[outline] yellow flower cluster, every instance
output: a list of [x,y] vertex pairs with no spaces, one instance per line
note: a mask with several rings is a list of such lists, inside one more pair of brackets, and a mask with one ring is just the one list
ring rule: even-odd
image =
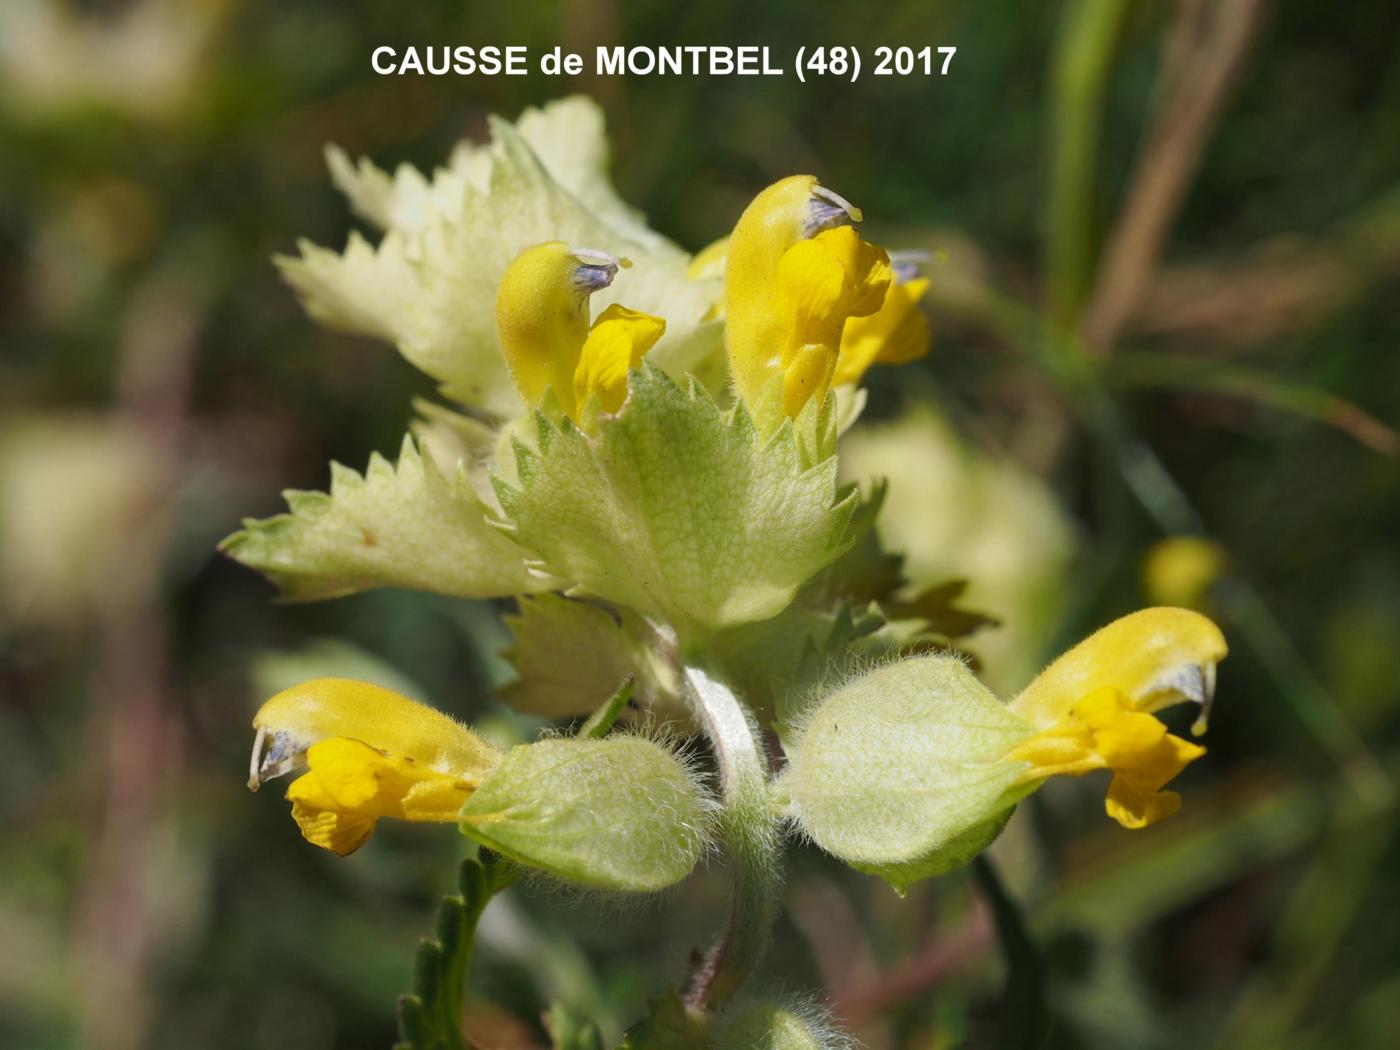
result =
[[[745,211],[731,236],[714,243],[694,258],[691,276],[725,275],[723,310],[731,375],[737,392],[752,404],[781,376],[781,413],[795,417],[812,398],[820,401],[833,386],[856,385],[874,363],[898,364],[914,360],[928,351],[929,325],[918,305],[929,282],[916,276],[902,282],[884,250],[861,239],[852,224],[861,213],[809,176],[792,176],[762,191]],[[525,250],[507,269],[496,299],[497,330],[516,386],[530,407],[539,406],[551,390],[564,414],[578,422],[593,397],[603,412],[616,413],[625,401],[627,376],[665,332],[665,320],[618,305],[609,306],[590,326],[588,296],[609,285],[628,260],[549,241]]]

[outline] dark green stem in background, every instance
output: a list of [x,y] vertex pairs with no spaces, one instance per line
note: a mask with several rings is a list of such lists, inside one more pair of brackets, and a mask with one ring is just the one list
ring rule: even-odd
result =
[[975,858],[972,865],[975,881],[991,908],[999,945],[1007,968],[1007,974],[1001,1012],[999,1045],[1007,1050],[1034,1050],[1044,1045],[1048,1031],[1049,1021],[1045,1005],[1043,968],[1036,948],[1027,931],[1018,906],[1006,892],[993,866],[984,853]]
[[685,1002],[691,1013],[702,1013],[728,999],[748,977],[767,950],[777,915],[783,878],[777,825],[768,806],[768,763],[759,729],[746,709],[727,686],[700,669],[689,666],[683,674],[697,718],[711,743],[719,770],[722,808],[718,829],[734,879],[728,922],[694,974],[685,993]]

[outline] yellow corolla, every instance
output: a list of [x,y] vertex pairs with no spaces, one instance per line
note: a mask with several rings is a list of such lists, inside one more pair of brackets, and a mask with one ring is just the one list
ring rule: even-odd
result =
[[930,348],[930,332],[927,318],[918,305],[930,284],[926,278],[912,276],[906,280],[897,280],[890,285],[883,304],[877,312],[868,316],[849,318],[843,331],[832,386],[858,384],[873,364],[899,365],[924,357]]
[[832,384],[847,319],[875,314],[884,304],[893,274],[885,251],[860,239],[851,224],[860,221],[861,213],[842,198],[818,185],[815,177],[802,175],[781,180],[759,194],[741,216],[728,242],[725,271],[726,345],[736,389],[751,403],[773,382],[781,382],[781,410],[786,416],[796,416],[810,399],[822,399]]
[[455,822],[465,801],[499,761],[499,753],[469,730],[446,715],[389,689],[351,679],[321,678],[301,683],[274,696],[259,709],[253,722],[256,733],[250,765],[249,789],[290,771],[305,770],[287,789],[293,816],[307,841],[343,856],[355,851],[367,840],[381,816],[414,821]]
[[[927,318],[918,305],[929,287],[930,281],[920,275],[920,266],[926,255],[921,252],[893,252],[889,254],[893,277],[880,310],[868,316],[847,318],[842,333],[831,386],[858,385],[870,367],[876,364],[903,365],[924,356],[930,349],[930,332]],[[688,275],[696,279],[720,276],[725,270],[730,238],[724,237],[708,245],[693,257]],[[720,301],[708,316],[723,316],[723,305]]]
[[1079,775],[1101,769],[1113,772],[1106,803],[1107,813],[1125,827],[1142,828],[1176,811],[1180,796],[1161,789],[1206,749],[1169,733],[1152,712],[1183,702],[1199,703],[1201,712],[1192,732],[1204,733],[1218,665],[1228,652],[1224,637],[1214,622],[1190,610],[1152,607],[1114,621],[1058,658],[1007,706],[1039,730],[1006,756],[1028,764],[1023,780],[1029,782],[1060,774]]
[[594,396],[604,412],[618,412],[627,395],[626,376],[665,332],[665,320],[617,305],[610,306],[590,325],[589,296],[610,285],[619,268],[631,266],[628,261],[605,253],[571,248],[562,242],[546,242],[524,250],[508,268],[497,291],[496,310],[498,333],[514,382],[527,404],[536,408],[552,389],[562,411],[576,421]]

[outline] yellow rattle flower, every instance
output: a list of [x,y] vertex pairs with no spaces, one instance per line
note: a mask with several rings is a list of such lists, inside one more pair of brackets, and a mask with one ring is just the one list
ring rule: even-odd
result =
[[589,295],[610,285],[619,269],[631,266],[629,261],[605,253],[572,248],[558,241],[539,244],[523,251],[508,268],[497,291],[496,310],[498,333],[514,382],[529,406],[537,408],[551,389],[562,411],[576,422],[594,396],[603,412],[616,413],[626,399],[628,371],[639,367],[643,356],[660,339],[666,327],[663,319],[613,304],[590,325]]
[[1106,800],[1106,812],[1126,828],[1142,828],[1177,811],[1180,796],[1161,789],[1206,749],[1169,733],[1153,712],[1185,701],[1200,704],[1201,713],[1192,730],[1197,736],[1204,732],[1215,684],[1216,665],[1228,653],[1224,637],[1212,620],[1189,610],[1165,607],[1146,609],[1114,621],[1058,658],[1008,705],[1010,711],[1034,725],[1038,731],[1012,749],[1006,758],[1027,763],[1023,784],[1062,774],[1078,776],[1102,768],[1113,773]]
[[857,385],[874,364],[898,365],[911,362],[927,354],[931,345],[928,319],[918,304],[929,287],[929,280],[919,275],[918,265],[923,253],[892,252],[890,256],[894,277],[880,309],[872,315],[850,318],[844,326],[832,386]]
[[727,247],[725,273],[726,342],[733,380],[740,395],[752,404],[770,383],[781,382],[781,413],[794,418],[809,400],[824,398],[832,383],[847,318],[873,315],[883,307],[891,279],[890,261],[883,250],[860,239],[851,224],[860,221],[861,213],[839,196],[819,186],[813,175],[786,178],[762,191],[739,218]]
[[454,822],[469,796],[498,763],[500,754],[469,730],[446,715],[389,689],[351,679],[321,678],[302,683],[270,698],[252,720],[256,733],[250,764],[249,788],[255,791],[268,780],[289,772],[306,769],[286,790],[295,820],[307,841],[344,857],[364,844],[381,817],[428,822]]

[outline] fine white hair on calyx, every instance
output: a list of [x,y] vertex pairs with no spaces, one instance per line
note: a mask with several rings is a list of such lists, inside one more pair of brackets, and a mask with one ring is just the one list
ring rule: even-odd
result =
[[847,687],[886,666],[908,659],[929,656],[955,661],[971,669],[970,656],[956,650],[934,653],[918,653],[902,648],[885,653],[856,655],[843,660],[834,660],[828,663],[821,677],[813,684],[798,694],[789,705],[789,712],[785,719],[786,729],[784,736],[785,747],[789,752],[798,749],[814,715],[824,701]]
[[[693,741],[679,732],[672,722],[656,722],[649,712],[647,716],[634,722],[617,724],[607,735],[596,740],[582,740],[558,727],[547,727],[538,734],[537,741],[546,740],[585,743],[601,743],[624,736],[643,739],[664,751],[678,764],[698,804],[699,819],[674,822],[684,831],[675,843],[674,852],[680,858],[694,857],[696,867],[717,855],[716,824],[722,807],[701,766]],[[684,879],[671,886],[651,892],[635,892],[599,887],[569,879],[552,872],[522,864],[521,869],[528,884],[556,895],[572,904],[600,908],[609,913],[631,914],[658,906],[670,898]],[[639,790],[633,797],[639,806],[656,803]]]
[[790,765],[775,782],[776,795],[785,799],[783,816],[786,828],[800,843],[819,846],[805,825],[803,812],[796,798],[792,798],[784,781],[800,761],[801,750],[810,725],[826,701],[863,679],[885,667],[910,659],[933,658],[957,663],[971,670],[969,655],[958,651],[919,653],[903,648],[885,653],[860,655],[844,661],[832,661],[819,681],[799,695],[792,704],[782,739]]
[[[861,1044],[853,1035],[837,1026],[832,1018],[829,1008],[812,994],[778,991],[773,997],[744,996],[721,1013],[716,1027],[720,1029],[742,1017],[747,1011],[767,1005],[792,1015],[803,1027],[820,1050],[860,1050]],[[725,1046],[724,1050],[768,1050],[766,1044],[762,1046],[742,1045]]]

